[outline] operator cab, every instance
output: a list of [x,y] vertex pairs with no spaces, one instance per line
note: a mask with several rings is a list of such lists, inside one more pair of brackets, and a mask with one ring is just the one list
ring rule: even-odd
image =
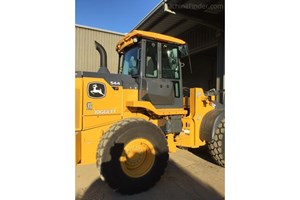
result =
[[119,74],[130,75],[135,78],[139,88],[139,101],[148,101],[158,108],[180,108],[183,106],[182,101],[182,88],[181,67],[180,58],[184,53],[186,56],[186,48],[182,48],[185,42],[176,38],[155,33],[143,31],[133,31],[117,44],[117,50],[119,53]]

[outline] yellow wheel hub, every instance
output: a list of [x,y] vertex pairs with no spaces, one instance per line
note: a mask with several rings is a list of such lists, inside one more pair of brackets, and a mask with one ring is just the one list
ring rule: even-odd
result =
[[126,145],[119,160],[120,160],[121,164],[121,167],[124,173],[130,177],[138,178],[139,177],[143,176],[147,173],[149,172],[153,165],[155,160],[155,150],[153,146],[148,140],[140,138],[133,140],[127,144]]

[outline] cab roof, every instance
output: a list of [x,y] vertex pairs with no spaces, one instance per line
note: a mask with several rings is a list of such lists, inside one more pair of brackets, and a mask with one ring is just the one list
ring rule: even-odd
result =
[[161,34],[147,31],[135,30],[133,30],[133,31],[123,37],[117,44],[116,48],[117,52],[121,52],[124,48],[130,46],[134,44],[133,38],[136,37],[148,38],[162,42],[166,42],[173,43],[180,45],[186,44],[184,43],[186,42],[182,40],[174,37]]

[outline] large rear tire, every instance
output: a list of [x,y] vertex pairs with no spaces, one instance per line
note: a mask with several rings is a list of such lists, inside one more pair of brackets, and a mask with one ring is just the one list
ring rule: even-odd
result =
[[97,155],[97,167],[100,173],[100,176],[103,181],[107,182],[110,187],[117,190],[121,193],[130,194],[141,192],[146,190],[154,185],[160,178],[163,174],[167,165],[169,159],[167,142],[164,134],[157,126],[143,119],[129,118],[118,122],[111,127],[103,136],[98,146]]
[[218,125],[217,125],[213,140],[210,142],[208,144],[209,151],[211,155],[215,162],[221,166],[225,167],[225,119],[224,117]]

